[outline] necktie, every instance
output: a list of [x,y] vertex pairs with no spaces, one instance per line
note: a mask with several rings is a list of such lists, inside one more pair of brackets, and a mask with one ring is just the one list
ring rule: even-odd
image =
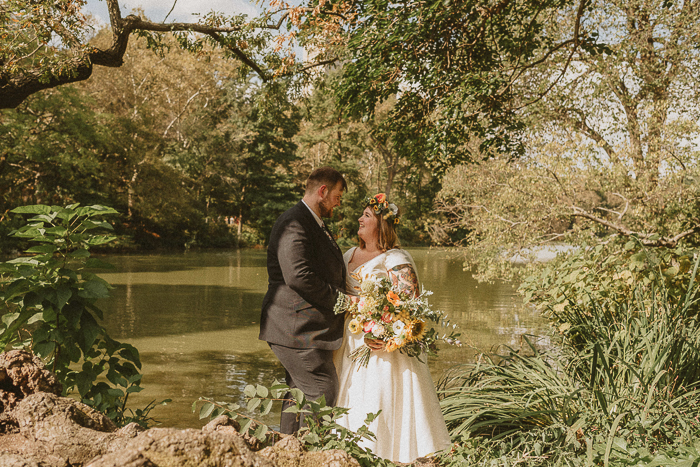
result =
[[323,223],[322,228],[324,232],[327,236],[336,249],[339,249],[339,247],[333,238],[332,234],[331,233],[327,227],[325,223]]

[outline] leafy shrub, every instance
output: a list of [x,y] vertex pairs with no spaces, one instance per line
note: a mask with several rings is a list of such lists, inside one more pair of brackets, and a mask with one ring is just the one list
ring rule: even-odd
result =
[[553,323],[558,335],[555,348],[540,350],[531,345],[526,353],[510,349],[504,355],[484,356],[477,364],[460,367],[441,382],[443,411],[452,435],[463,441],[444,461],[449,464],[485,465],[497,458],[502,465],[521,463],[556,465],[645,465],[649,463],[680,463],[697,455],[694,440],[700,432],[697,414],[700,404],[700,325],[697,314],[699,304],[697,277],[699,260],[681,267],[684,258],[693,257],[681,251],[635,252],[628,250],[618,257],[608,254],[601,248],[558,261],[559,266],[542,275],[540,289],[532,277],[524,287]]
[[[568,255],[561,255],[534,274],[524,279],[520,289],[526,301],[538,307],[556,327],[575,325],[562,312],[575,306],[586,308],[594,303],[608,314],[619,308],[617,304],[633,297],[638,287],[646,288],[656,283],[656,293],[665,295],[664,299],[678,303],[685,299],[692,271],[693,253],[680,247],[675,249],[640,249],[637,242],[630,240],[621,249],[619,245],[599,245],[592,249],[584,249]],[[698,313],[698,305],[694,303],[692,312]],[[616,316],[609,316],[611,320],[616,320]]]
[[76,391],[83,402],[103,412],[119,425],[135,421],[146,426],[153,403],[144,409],[133,412],[126,408],[128,395],[141,390],[140,357],[136,347],[112,339],[97,321],[103,318],[102,312],[95,304],[97,300],[109,296],[110,285],[90,270],[112,267],[108,263],[90,257],[89,248],[111,242],[114,238],[110,233],[113,227],[102,219],[106,216],[117,214],[114,209],[101,206],[80,207],[75,204],[64,207],[37,205],[16,208],[11,212],[30,216],[26,224],[10,234],[34,244],[25,251],[26,255],[0,264],[0,351],[9,347],[26,348],[42,358],[63,385],[65,396]]
[[305,418],[306,425],[297,435],[304,444],[307,450],[316,451],[338,449],[346,451],[364,467],[394,467],[393,462],[379,458],[368,449],[360,446],[362,439],[375,439],[374,434],[369,430],[368,426],[378,414],[368,414],[365,424],[356,433],[337,424],[336,420],[348,412],[347,408],[327,406],[323,396],[316,400],[310,400],[297,388],[291,389],[285,384],[275,381],[270,388],[260,385],[249,385],[243,390],[247,401],[246,414],[240,405],[233,403],[216,402],[202,397],[193,403],[193,413],[197,410],[198,403],[202,403],[199,412],[200,419],[208,417],[212,419],[224,414],[233,419],[241,419],[240,432],[249,434],[265,442],[281,434],[272,430],[249,413],[257,413],[264,416],[269,413],[275,401],[282,401],[283,396],[289,391],[292,396],[294,404],[286,409],[287,412],[299,414]]

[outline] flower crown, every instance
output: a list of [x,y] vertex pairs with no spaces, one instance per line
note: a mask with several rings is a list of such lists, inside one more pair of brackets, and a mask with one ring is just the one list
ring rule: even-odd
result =
[[363,207],[371,207],[375,214],[383,217],[388,223],[398,224],[400,223],[398,207],[394,204],[388,202],[384,193],[380,193],[371,197],[365,198]]

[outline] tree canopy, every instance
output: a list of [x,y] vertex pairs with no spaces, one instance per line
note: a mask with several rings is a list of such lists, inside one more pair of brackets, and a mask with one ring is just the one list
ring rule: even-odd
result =
[[[700,201],[697,142],[699,134],[700,107],[697,86],[700,19],[697,2],[594,0],[583,24],[598,35],[603,54],[581,49],[570,59],[567,53],[553,54],[549,63],[570,62],[568,74],[558,81],[553,80],[558,75],[547,63],[530,69],[520,84],[519,95],[536,94],[544,87],[551,88],[546,97],[523,109],[525,156],[514,162],[491,151],[483,165],[459,167],[449,174],[439,203],[448,221],[443,227],[469,233],[466,237],[483,251],[517,252],[525,248],[564,242],[577,245],[634,240],[641,247],[675,248],[697,242],[700,231]],[[567,30],[570,18],[558,18],[562,30]]]
[[206,45],[218,47],[229,57],[237,60],[256,70],[263,79],[268,79],[267,73],[254,60],[274,67],[276,62],[274,55],[261,56],[261,46],[266,43],[264,31],[278,29],[280,24],[267,24],[265,20],[247,21],[243,15],[227,16],[205,12],[198,23],[155,23],[136,13],[122,18],[119,0],[104,0],[108,6],[111,38],[107,43],[97,46],[90,42],[94,29],[82,11],[86,0],[7,0],[0,5],[0,108],[14,108],[34,93],[66,84],[85,80],[91,77],[95,66],[112,68],[122,66],[131,36],[147,37],[150,46],[156,50],[162,49],[164,35],[174,35],[182,47],[199,53]]

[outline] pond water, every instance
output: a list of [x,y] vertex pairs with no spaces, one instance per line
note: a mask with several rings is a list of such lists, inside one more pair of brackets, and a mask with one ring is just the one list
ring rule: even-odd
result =
[[[133,344],[141,353],[144,391],[131,395],[128,406],[134,409],[145,407],[150,401],[173,400],[165,406],[158,406],[150,414],[165,427],[200,427],[208,420],[199,420],[191,405],[201,396],[227,402],[243,402],[245,385],[258,383],[269,386],[275,378],[283,380],[284,370],[266,344],[257,339],[261,304],[267,286],[266,251],[249,249],[220,252],[191,252],[176,254],[136,255],[102,258],[116,266],[115,271],[99,275],[114,286],[110,298],[99,303],[105,314],[104,324],[112,337]],[[423,288],[434,292],[430,300],[434,307],[445,311],[461,329],[463,346],[459,348],[442,346],[441,357],[428,361],[436,383],[445,370],[457,364],[473,361],[477,351],[489,351],[501,345],[519,347],[524,334],[545,335],[546,325],[536,312],[523,306],[514,283],[478,284],[463,267],[461,259],[446,251],[426,248],[407,248],[415,260]],[[263,420],[272,427],[278,426],[279,412],[279,407]]]

